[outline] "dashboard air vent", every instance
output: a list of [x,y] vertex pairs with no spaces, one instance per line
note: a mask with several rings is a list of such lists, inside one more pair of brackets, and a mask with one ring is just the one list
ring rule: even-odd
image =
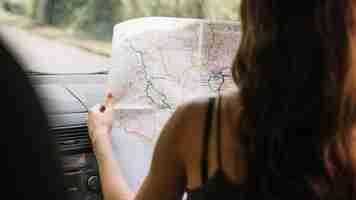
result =
[[63,153],[68,154],[87,153],[92,152],[92,148],[89,137],[88,133],[88,129],[86,125],[76,125],[76,126],[54,127],[52,127],[52,133],[54,134],[54,138],[56,142],[59,146],[60,151]]

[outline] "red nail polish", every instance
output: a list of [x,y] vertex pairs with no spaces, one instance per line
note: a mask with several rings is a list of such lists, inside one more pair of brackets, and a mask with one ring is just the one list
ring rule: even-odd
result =
[[101,112],[105,112],[106,108],[105,106],[101,106],[100,111]]

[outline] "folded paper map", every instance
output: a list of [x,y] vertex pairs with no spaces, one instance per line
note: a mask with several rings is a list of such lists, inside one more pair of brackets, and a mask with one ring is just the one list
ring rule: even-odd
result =
[[163,126],[179,105],[194,98],[211,96],[236,89],[231,74],[231,66],[239,45],[240,35],[240,24],[233,22],[214,22],[205,20],[193,19],[161,18],[142,18],[129,21],[116,25],[114,29],[112,61],[112,66],[110,70],[108,84],[109,90],[113,92],[115,98],[114,147],[117,151],[118,159],[124,162],[132,162],[124,170],[131,175],[131,186],[136,187],[147,173],[153,147]]

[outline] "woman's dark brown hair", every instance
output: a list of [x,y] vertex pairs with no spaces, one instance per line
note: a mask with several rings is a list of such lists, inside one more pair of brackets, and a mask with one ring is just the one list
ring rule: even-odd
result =
[[233,68],[233,75],[240,89],[242,111],[238,131],[242,142],[245,147],[248,164],[248,175],[245,188],[248,199],[270,200],[317,199],[340,199],[349,200],[355,198],[354,175],[350,155],[350,130],[353,120],[351,109],[354,102],[345,93],[346,74],[350,69],[350,39],[349,35],[352,24],[351,9],[351,0],[318,0],[298,1],[276,0],[242,0],[241,5],[242,38],[239,50]]

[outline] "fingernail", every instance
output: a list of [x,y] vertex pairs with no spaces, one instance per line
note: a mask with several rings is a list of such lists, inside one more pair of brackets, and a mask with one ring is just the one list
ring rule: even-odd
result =
[[106,108],[103,104],[100,108],[100,112],[105,112]]
[[108,98],[113,98],[113,94],[112,93],[108,93]]

